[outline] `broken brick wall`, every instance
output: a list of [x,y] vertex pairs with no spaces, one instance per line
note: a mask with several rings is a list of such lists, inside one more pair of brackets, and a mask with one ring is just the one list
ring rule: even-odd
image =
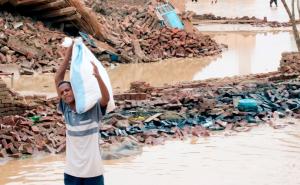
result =
[[300,67],[299,69],[300,63],[300,53],[298,52],[284,52],[283,54],[282,52],[282,57],[280,63],[279,71],[283,73],[300,73]]
[[[121,7],[125,5],[138,6],[142,6],[146,4],[146,3],[150,1],[151,0],[111,0],[108,2],[112,5],[116,6]],[[185,11],[185,1],[179,0],[170,0],[170,1],[173,5],[174,6],[181,12]]]
[[3,116],[12,115],[16,115],[24,113],[24,112],[27,108],[27,106],[17,101],[16,102],[16,97],[12,96],[9,89],[4,81],[0,78],[0,117]]
[[110,0],[109,3],[115,6],[121,7],[125,5],[129,5],[136,6],[140,5],[141,6],[145,5],[149,0]]

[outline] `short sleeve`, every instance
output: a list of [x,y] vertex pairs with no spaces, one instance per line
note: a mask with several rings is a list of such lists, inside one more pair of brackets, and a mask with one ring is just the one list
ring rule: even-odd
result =
[[57,106],[57,110],[62,113],[66,112],[65,111],[66,104],[67,103],[63,102],[64,101],[60,99],[60,100]]

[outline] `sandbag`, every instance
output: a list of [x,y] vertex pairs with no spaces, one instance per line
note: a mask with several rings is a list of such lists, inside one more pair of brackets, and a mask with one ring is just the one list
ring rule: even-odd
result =
[[70,70],[70,80],[72,87],[73,93],[75,98],[76,108],[76,113],[83,113],[87,111],[93,107],[97,103],[98,103],[102,96],[97,80],[93,74],[93,67],[91,61],[96,64],[101,77],[105,84],[109,92],[110,97],[110,101],[108,102],[107,111],[108,112],[112,111],[115,107],[113,96],[112,88],[109,77],[105,69],[101,63],[93,54],[84,44],[81,38],[75,38],[72,52],[72,56]]

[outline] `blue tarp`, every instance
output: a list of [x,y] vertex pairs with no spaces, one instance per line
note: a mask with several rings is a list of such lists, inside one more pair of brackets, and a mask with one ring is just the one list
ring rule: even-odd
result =
[[163,16],[164,18],[165,19],[166,19],[171,27],[180,29],[184,29],[184,27],[181,21],[175,11],[172,11],[167,13]]
[[184,29],[184,26],[182,22],[176,12],[174,8],[169,4],[162,4],[164,5],[157,6],[156,9],[157,13],[164,19],[164,23],[168,26],[173,28]]

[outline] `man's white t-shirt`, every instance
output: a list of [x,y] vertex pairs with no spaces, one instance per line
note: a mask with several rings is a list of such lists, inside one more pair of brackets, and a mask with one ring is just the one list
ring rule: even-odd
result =
[[59,111],[63,113],[66,124],[66,162],[65,173],[72,176],[84,178],[94,177],[99,176],[103,174],[103,164],[101,159],[101,155],[99,145],[99,131],[100,121],[102,116],[105,112],[105,109],[101,108],[100,103],[98,103],[92,108],[85,113],[79,114],[73,111],[68,104],[60,100],[58,107]]

